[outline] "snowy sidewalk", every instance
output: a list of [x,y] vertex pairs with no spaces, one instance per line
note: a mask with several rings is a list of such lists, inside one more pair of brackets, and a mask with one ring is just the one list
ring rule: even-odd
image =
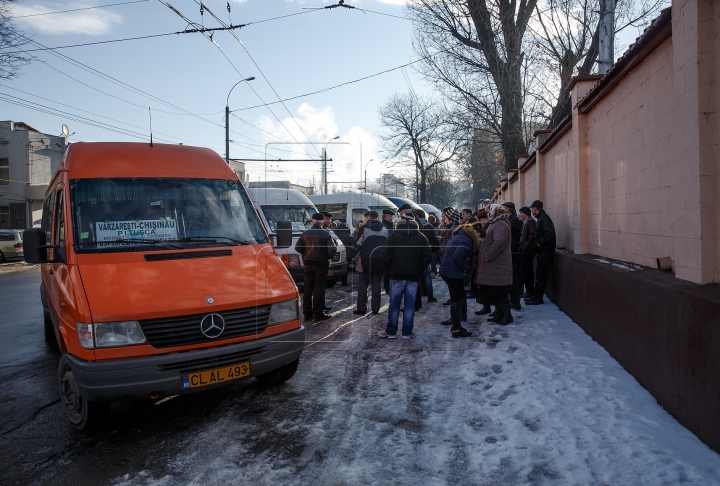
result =
[[[347,310],[330,321],[308,327],[308,344],[297,375],[285,386],[262,395],[250,387],[227,399],[227,407],[211,426],[206,423],[190,430],[164,471],[138,471],[116,479],[119,484],[221,484],[556,484],[603,485],[720,484],[720,457],[679,424],[621,366],[552,303],[514,313],[516,322],[508,326],[494,326],[471,314],[476,306],[470,305],[470,322],[465,326],[475,334],[469,339],[452,339],[448,328],[439,324],[450,310],[441,304],[447,294],[440,291],[438,304],[425,305],[415,320],[416,339],[391,341],[373,336],[386,323],[387,313],[358,319]],[[332,289],[338,305],[342,292]],[[345,307],[353,305],[348,296]]]

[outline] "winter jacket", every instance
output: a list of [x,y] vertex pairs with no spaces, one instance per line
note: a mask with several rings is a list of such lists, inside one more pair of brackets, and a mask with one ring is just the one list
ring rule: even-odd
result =
[[442,239],[440,243],[440,248],[439,253],[442,258],[443,255],[447,244],[451,238],[454,231],[460,224],[454,221],[451,226],[445,228],[444,233]]
[[312,228],[303,232],[295,246],[295,250],[303,256],[304,264],[314,266],[329,267],[329,262],[335,254],[337,249],[329,231],[322,228],[322,223],[313,224]]
[[528,255],[533,254],[533,241],[535,230],[536,225],[536,221],[531,217],[526,220],[523,226],[521,237],[519,254],[524,255]]
[[536,252],[554,252],[556,245],[556,235],[553,222],[545,211],[541,210],[536,217],[537,221],[533,242],[533,247]]
[[473,252],[479,245],[479,236],[471,225],[460,225],[456,230],[446,246],[445,251],[442,258],[439,272],[441,276],[449,278],[462,279],[465,272],[471,271],[470,261]]
[[425,236],[431,246],[431,250],[434,254],[439,246],[437,238],[437,231],[426,219],[422,218],[416,218],[416,222],[418,222],[421,233]]
[[392,231],[394,229],[394,225],[393,222],[382,219],[381,223],[388,231]]
[[417,221],[402,219],[397,224],[395,229],[388,239],[382,256],[385,269],[388,273],[391,280],[398,280],[419,281],[424,271],[430,263],[431,257],[430,245],[424,235],[420,233]]
[[511,227],[507,218],[499,218],[489,224],[486,231],[486,237],[481,243],[478,251],[479,255],[477,276],[476,281],[477,285],[498,286],[507,286],[512,284],[513,280],[512,265],[511,242]]
[[364,229],[360,237],[355,244],[356,256],[354,260],[356,265],[356,272],[365,272],[382,273],[384,269],[382,262],[383,245],[385,244],[388,237],[388,231],[378,220],[373,219],[364,225]]
[[523,223],[517,215],[511,215],[508,219],[511,225],[511,233],[512,237],[511,244],[511,251],[514,255],[519,253],[520,243],[523,227]]

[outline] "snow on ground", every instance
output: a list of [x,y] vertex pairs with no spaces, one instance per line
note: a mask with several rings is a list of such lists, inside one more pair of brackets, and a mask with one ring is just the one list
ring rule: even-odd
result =
[[308,344],[296,376],[283,387],[265,392],[247,385],[211,424],[199,425],[179,441],[177,455],[161,468],[131,472],[116,479],[116,484],[207,484],[236,483],[259,484],[548,484],[607,485],[720,484],[720,457],[674,420],[612,357],[551,303],[514,313],[516,322],[508,326],[496,326],[471,313],[479,307],[470,304],[470,322],[465,326],[475,334],[470,339],[452,339],[448,328],[438,323],[449,315],[449,307],[440,304],[448,297],[443,284],[435,280],[438,304],[425,305],[414,321],[417,337],[410,341],[378,339],[374,334],[385,326],[387,296],[383,296],[384,310],[379,315],[360,318],[352,314],[352,294],[337,288],[327,294],[339,316],[308,327]]

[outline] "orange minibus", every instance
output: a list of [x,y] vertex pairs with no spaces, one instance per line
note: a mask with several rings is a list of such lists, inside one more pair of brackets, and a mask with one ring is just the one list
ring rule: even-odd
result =
[[[69,146],[46,192],[41,229],[25,230],[24,255],[28,263],[41,263],[42,281],[40,293],[44,314],[46,339],[56,341],[61,354],[58,371],[60,397],[70,423],[79,430],[101,422],[109,415],[111,402],[128,398],[160,398],[209,389],[252,377],[269,386],[285,382],[295,374],[304,344],[305,330],[299,318],[299,294],[293,279],[273,248],[242,183],[217,152],[203,148],[163,144],[79,142]],[[278,222],[277,247],[290,246],[292,239],[292,224],[282,221]]]

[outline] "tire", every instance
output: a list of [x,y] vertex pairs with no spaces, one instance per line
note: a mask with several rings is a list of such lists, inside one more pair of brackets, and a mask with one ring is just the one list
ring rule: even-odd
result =
[[77,430],[88,430],[96,428],[105,423],[109,417],[111,405],[109,402],[95,402],[89,401],[81,394],[74,377],[72,368],[65,354],[60,360],[58,371],[58,383],[60,394],[60,400],[70,424]]
[[277,386],[291,379],[296,373],[299,363],[299,358],[292,362],[282,366],[268,373],[256,377],[256,379],[261,386],[266,387],[272,387]]
[[337,282],[336,278],[331,280],[327,280],[326,282],[326,286],[327,288],[331,288],[334,287]]

